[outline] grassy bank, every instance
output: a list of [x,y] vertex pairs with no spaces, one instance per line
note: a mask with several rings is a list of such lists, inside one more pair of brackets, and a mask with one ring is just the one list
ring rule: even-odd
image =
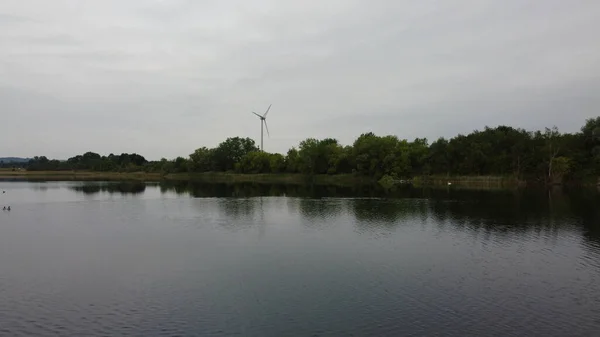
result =
[[[132,180],[137,181],[186,180],[211,183],[243,183],[307,185],[305,184],[348,186],[373,184],[377,182],[370,177],[361,176],[350,174],[328,175],[324,174],[320,175],[308,176],[301,174],[282,173],[278,174],[244,174],[221,172],[167,174],[139,172],[106,172],[84,171],[14,171],[6,169],[0,169],[0,179],[8,180],[15,179],[57,181],[76,181],[80,180],[101,181],[123,181]],[[448,182],[455,187],[494,188],[508,188],[521,187],[526,185],[525,181],[520,181],[510,176],[447,176],[443,175],[437,176],[417,176],[410,182],[417,187],[431,187],[448,186]],[[581,182],[576,185],[594,186],[600,182],[596,178],[585,182]]]
[[[442,176],[429,176],[415,177],[413,180],[413,185],[418,186],[439,186],[451,184],[453,186],[495,188],[509,188],[531,186],[547,186],[542,182],[518,180],[513,176]],[[587,187],[600,186],[600,177],[588,176],[587,177],[572,179],[563,182],[560,186],[583,187]]]
[[189,180],[203,182],[230,183],[248,183],[271,184],[288,184],[299,185],[308,184],[348,186],[360,184],[370,184],[374,183],[372,178],[356,176],[351,174],[329,175],[320,175],[308,176],[301,174],[291,174],[287,173],[275,174],[243,174],[219,172],[208,172],[210,173],[171,174],[164,177],[169,180]]
[[511,176],[434,176],[425,176],[415,177],[412,183],[416,186],[433,186],[450,185],[463,186],[486,187],[496,188],[501,187],[516,187],[525,185],[525,181],[520,181]]
[[55,181],[98,180],[122,181],[127,180],[149,181],[172,180],[187,180],[203,182],[226,183],[250,183],[273,184],[308,184],[331,185],[347,186],[361,184],[369,184],[373,183],[373,179],[366,177],[362,177],[349,174],[333,175],[317,175],[309,177],[301,174],[241,174],[220,172],[198,173],[180,173],[163,175],[159,173],[133,172],[129,173],[109,172],[77,171],[22,171],[0,170],[0,179],[22,179]]
[[20,179],[37,180],[60,181],[98,180],[119,181],[129,180],[148,181],[158,181],[162,179],[161,175],[157,173],[135,172],[128,173],[112,172],[75,171],[23,171],[0,170],[0,179]]

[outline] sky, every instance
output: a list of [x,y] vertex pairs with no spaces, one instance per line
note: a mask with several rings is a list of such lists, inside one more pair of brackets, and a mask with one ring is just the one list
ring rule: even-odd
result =
[[1,0],[0,5],[0,157],[42,155],[62,160],[91,150],[104,155],[111,153],[139,153],[150,159],[185,157],[201,146],[213,147],[228,137],[250,137],[260,144],[260,121],[251,111],[262,113],[272,104],[267,120],[270,136],[265,133],[265,151],[284,153],[305,138],[336,138],[343,144],[351,144],[361,133],[392,134],[404,139],[450,137],[489,126],[506,125],[534,130],[556,125],[563,132],[577,132],[587,119],[600,115],[600,42],[600,0],[456,0],[452,1],[410,0],[242,0]]

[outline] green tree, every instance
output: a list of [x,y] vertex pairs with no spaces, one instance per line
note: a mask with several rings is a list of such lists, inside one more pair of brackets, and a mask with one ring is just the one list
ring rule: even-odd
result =
[[[390,179],[430,174],[457,175],[494,175],[511,176],[533,182],[559,183],[570,180],[591,180],[600,175],[600,117],[587,119],[579,133],[560,133],[556,127],[533,132],[502,125],[492,128],[488,126],[465,135],[459,134],[450,139],[439,138],[429,146],[426,139],[418,138],[411,142],[391,135],[377,136],[371,132],[362,134],[351,145],[343,146],[334,138],[317,139],[309,138],[300,142],[298,148],[292,147],[285,156],[260,152],[252,139],[238,137],[228,138],[213,149],[202,147],[190,154],[189,159],[178,157],[173,160],[164,159],[150,162],[136,153],[104,156],[90,151],[71,157],[65,161],[51,160],[44,156],[37,156],[20,165],[30,170],[50,170],[143,171],[169,173],[189,171],[194,172],[223,171],[235,170],[244,173],[273,173],[282,172],[312,174],[327,174],[356,173],[377,179],[387,175]],[[0,163],[3,168],[11,163]]]
[[214,149],[213,155],[215,168],[220,171],[226,171],[233,170],[236,163],[240,162],[242,157],[253,151],[259,151],[255,144],[254,140],[249,138],[231,137],[233,138],[228,138]]
[[275,173],[280,173],[285,171],[286,167],[285,157],[279,153],[275,153],[270,155],[270,172]]
[[206,172],[213,171],[215,167],[214,160],[214,150],[202,147],[195,150],[190,156],[188,163],[188,168],[190,172]]
[[261,151],[254,151],[250,152],[243,156],[237,166],[237,171],[243,173],[252,173],[256,174],[261,173],[267,173],[271,172],[271,154]]
[[545,128],[544,138],[545,142],[545,146],[544,150],[546,154],[547,176],[547,181],[550,182],[554,181],[554,166],[555,160],[559,153],[561,149],[560,142],[560,133],[557,127],[555,126],[551,128]]
[[185,158],[181,157],[177,157],[173,162],[173,167],[171,171],[169,172],[176,173],[182,173],[187,171],[188,169],[188,160]]
[[586,160],[586,163],[590,170],[593,174],[600,175],[600,117],[593,118],[587,119],[585,125],[581,129]]
[[299,171],[305,174],[323,174],[327,173],[332,174],[336,173],[337,168],[343,149],[336,139],[328,138],[322,140],[318,140],[314,138],[309,138],[300,143],[298,154],[298,167]]
[[569,173],[572,165],[572,162],[570,158],[559,156],[561,157],[556,157],[552,159],[552,178],[551,182],[556,183],[562,183],[563,177]]
[[428,155],[425,161],[428,168],[427,171],[434,174],[445,174],[449,175],[451,171],[450,159],[448,149],[448,141],[444,138],[439,138],[430,145]]
[[396,175],[400,172],[407,170],[406,163],[408,157],[408,153],[403,153],[396,136],[387,136],[381,137],[377,136],[371,132],[367,133],[361,134],[353,144],[353,156],[356,163],[356,169],[358,173],[365,175],[371,176],[377,179],[381,178],[384,174],[392,174]]
[[288,150],[285,160],[286,172],[292,173],[296,173],[299,172],[299,159],[298,150],[294,147],[292,147],[292,148]]

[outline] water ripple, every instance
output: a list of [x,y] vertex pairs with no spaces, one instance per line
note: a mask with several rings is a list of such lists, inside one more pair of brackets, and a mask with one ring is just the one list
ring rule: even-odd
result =
[[190,198],[184,195],[161,198],[156,186],[146,186],[139,194],[119,196],[98,193],[91,196],[69,188],[41,190],[22,186],[18,191],[24,209],[0,220],[0,335],[13,336],[471,336],[587,336],[600,331],[600,245],[595,212],[567,203],[553,209],[546,200],[508,199],[513,196],[451,196],[400,198],[325,198],[267,197],[247,191],[248,198],[215,198],[196,190],[204,198]]

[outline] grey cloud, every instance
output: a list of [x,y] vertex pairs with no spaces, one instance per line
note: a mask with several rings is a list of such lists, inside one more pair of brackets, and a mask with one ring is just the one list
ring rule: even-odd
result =
[[70,46],[76,46],[81,45],[80,41],[72,36],[65,34],[52,34],[45,36],[15,36],[11,37],[13,43],[27,46],[32,45],[42,46],[45,45],[61,47]]
[[6,24],[25,23],[31,20],[27,18],[15,15],[0,13],[0,24]]
[[0,119],[30,129],[29,141],[20,145],[19,153],[13,153],[12,140],[20,134],[15,128],[4,129],[0,136],[0,155],[44,155],[66,157],[89,150],[103,153],[133,151],[154,158],[187,155],[199,146],[213,146],[229,136],[249,136],[259,141],[260,127],[250,111],[261,111],[273,102],[268,121],[272,137],[264,142],[267,150],[283,152],[306,137],[334,137],[347,144],[362,132],[391,133],[404,138],[449,136],[500,124],[529,128],[557,125],[562,131],[576,131],[587,118],[598,114],[599,101],[594,93],[600,89],[600,48],[594,35],[600,27],[600,3],[593,1],[453,1],[368,1],[348,0],[286,2],[271,0],[239,1],[79,1],[61,0],[52,1],[5,1],[0,4],[0,45]]

